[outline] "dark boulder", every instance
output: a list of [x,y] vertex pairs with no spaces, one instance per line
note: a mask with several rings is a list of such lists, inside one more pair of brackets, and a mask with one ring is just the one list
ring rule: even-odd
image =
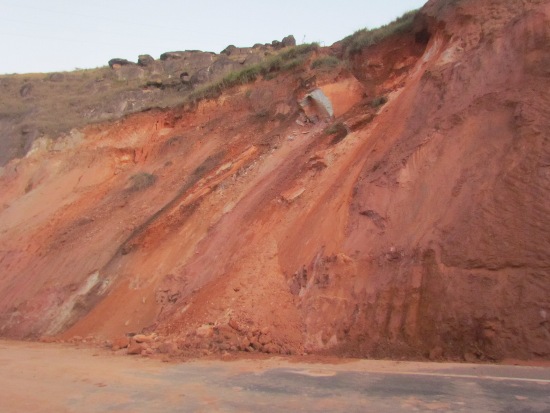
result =
[[238,49],[237,47],[233,45],[229,45],[220,53],[223,54],[227,54],[225,55],[230,56],[233,54],[238,53]]
[[114,58],[110,60],[109,60],[108,64],[110,68],[114,68],[115,69],[120,67],[129,65],[133,64],[133,63],[125,59],[119,58]]
[[282,47],[291,47],[296,46],[296,41],[293,35],[290,35],[283,38],[281,43],[282,45]]
[[271,44],[271,45],[275,50],[279,50],[280,49],[283,47],[281,42],[277,40],[273,40]]
[[147,54],[143,54],[145,55],[139,55],[138,60],[138,65],[143,66],[141,67],[146,67],[151,65],[154,64],[155,60],[153,57]]
[[180,51],[175,51],[173,52],[166,52],[161,54],[160,59],[163,61],[175,59],[179,59],[183,58],[186,54],[186,52]]

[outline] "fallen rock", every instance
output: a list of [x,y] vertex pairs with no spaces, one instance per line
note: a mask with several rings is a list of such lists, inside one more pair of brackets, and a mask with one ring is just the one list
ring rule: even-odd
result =
[[148,335],[140,334],[136,334],[138,335],[133,336],[133,340],[138,343],[149,343],[153,341],[154,341],[155,336],[154,334]]
[[177,344],[173,342],[168,341],[161,343],[158,347],[158,352],[162,354],[173,355],[177,353],[178,353],[178,348]]
[[266,353],[273,354],[277,354],[281,352],[279,346],[273,343],[268,343],[262,347],[262,351]]
[[250,346],[254,349],[259,351],[262,347],[261,343],[259,342],[257,337],[255,336],[250,339]]
[[139,355],[143,352],[142,351],[146,349],[146,346],[142,343],[138,343],[134,341],[131,341],[128,346],[127,349],[127,354],[130,355]]
[[237,331],[241,331],[241,328],[239,324],[236,320],[232,318],[232,319],[229,320],[228,325],[232,328]]
[[141,356],[146,357],[150,356],[154,354],[154,352],[151,348],[145,347],[141,352]]
[[242,350],[246,350],[247,352],[251,344],[249,339],[247,337],[243,337],[245,338],[242,338],[241,343],[239,347]]

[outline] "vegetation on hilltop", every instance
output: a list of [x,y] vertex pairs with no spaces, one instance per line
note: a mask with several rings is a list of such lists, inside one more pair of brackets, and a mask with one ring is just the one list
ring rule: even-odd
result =
[[312,62],[311,67],[313,69],[321,70],[325,70],[329,71],[334,69],[339,66],[342,62],[341,60],[334,56],[328,55],[330,56],[323,56],[316,59]]
[[203,99],[214,98],[218,96],[225,90],[234,86],[246,84],[254,81],[261,76],[269,79],[275,77],[277,73],[293,69],[301,65],[311,53],[320,47],[317,43],[298,45],[288,49],[255,65],[230,73],[221,79],[217,81],[204,86],[194,91],[188,96],[187,101],[196,102]]
[[342,43],[347,56],[355,54],[367,47],[378,43],[392,35],[406,33],[412,29],[414,19],[419,10],[418,9],[407,12],[390,23],[375,29],[370,29],[365,28],[357,31],[353,34],[343,39]]
[[61,73],[8,75],[0,76],[0,90],[2,96],[0,106],[0,124],[0,166],[14,157],[24,156],[38,137],[45,136],[55,138],[74,129],[96,122],[115,120],[125,115],[157,107],[165,108],[217,97],[231,87],[250,83],[261,77],[268,80],[286,71],[293,70],[308,63],[310,68],[319,72],[330,72],[345,64],[345,60],[364,48],[377,43],[394,34],[410,31],[417,11],[410,11],[389,24],[373,30],[363,29],[343,39],[342,60],[334,56],[319,56],[311,62],[311,54],[320,48],[317,43],[288,47],[257,63],[229,73],[222,78],[209,83],[182,85],[178,76],[167,72],[154,82],[146,75],[127,75],[107,67]]

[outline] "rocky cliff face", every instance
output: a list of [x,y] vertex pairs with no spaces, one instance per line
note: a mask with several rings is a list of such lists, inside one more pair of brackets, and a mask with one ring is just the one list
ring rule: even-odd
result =
[[137,63],[118,58],[110,59],[108,67],[64,73],[9,75],[0,77],[0,89],[2,96],[0,103],[0,166],[4,166],[9,160],[25,156],[39,137],[51,147],[56,146],[55,140],[79,133],[77,129],[91,123],[118,119],[129,114],[153,108],[173,106],[182,102],[191,94],[208,83],[222,78],[229,73],[260,63],[281,50],[296,45],[293,36],[286,36],[282,42],[276,41],[270,44],[241,48],[230,46],[219,54],[199,51],[177,51],[164,53],[156,60],[147,54],[139,56]]
[[[550,8],[548,2],[531,0],[443,1],[432,0],[416,16],[411,26],[350,54],[339,45],[315,52],[301,65],[225,91],[220,97],[191,106],[138,113],[116,122],[93,125],[60,142],[57,150],[37,148],[23,159],[12,161],[2,169],[0,203],[0,334],[20,338],[91,336],[104,340],[128,333],[156,333],[158,342],[171,343],[173,351],[256,351],[279,353],[315,352],[341,355],[495,360],[503,358],[548,358],[550,299],[550,166],[549,117]],[[324,96],[332,103],[333,118],[308,96]],[[349,65],[330,65],[326,55],[349,56]]]

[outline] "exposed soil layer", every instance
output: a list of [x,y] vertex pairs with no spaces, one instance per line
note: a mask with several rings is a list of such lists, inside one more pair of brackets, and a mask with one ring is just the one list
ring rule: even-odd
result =
[[[203,101],[195,107],[143,112],[116,122],[87,127],[79,139],[68,138],[61,151],[36,150],[22,160],[12,160],[0,173],[0,335],[13,338],[104,341],[136,352],[193,353],[236,351],[292,354],[313,353],[332,355],[481,360],[550,358],[550,101],[550,3],[536,0],[440,1],[429,1],[416,18],[413,31],[394,35],[351,56],[351,68],[317,72],[306,65],[273,78],[230,89],[214,100]],[[327,119],[322,112],[306,113],[299,103],[313,89],[319,89],[332,103],[336,119]]]

